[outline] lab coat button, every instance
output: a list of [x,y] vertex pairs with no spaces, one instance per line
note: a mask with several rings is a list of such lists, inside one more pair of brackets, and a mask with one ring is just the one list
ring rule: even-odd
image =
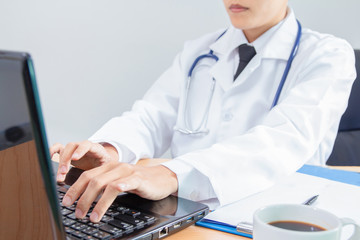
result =
[[223,114],[223,120],[226,121],[231,121],[233,118],[233,114],[229,112],[227,112]]

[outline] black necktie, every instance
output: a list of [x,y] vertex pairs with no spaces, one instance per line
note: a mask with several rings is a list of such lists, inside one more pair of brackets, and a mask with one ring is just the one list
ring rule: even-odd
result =
[[256,54],[255,48],[252,46],[245,44],[243,44],[238,47],[238,50],[240,59],[238,67],[234,77],[234,82],[236,79],[246,66],[250,61]]

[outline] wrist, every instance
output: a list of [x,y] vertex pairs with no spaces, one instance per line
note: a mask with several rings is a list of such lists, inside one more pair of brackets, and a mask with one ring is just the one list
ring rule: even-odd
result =
[[170,191],[170,194],[173,194],[177,192],[178,190],[178,182],[177,175],[175,173],[165,166],[162,165],[156,166],[162,169],[161,170],[164,174],[168,180],[167,182],[169,191]]

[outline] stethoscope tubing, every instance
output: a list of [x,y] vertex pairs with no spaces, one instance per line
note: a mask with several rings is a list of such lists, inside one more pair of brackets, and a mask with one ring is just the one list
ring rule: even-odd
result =
[[193,71],[195,68],[198,62],[203,59],[207,58],[211,58],[215,60],[216,63],[219,59],[216,55],[214,55],[212,50],[207,54],[205,54],[200,56],[196,58],[189,71],[188,75],[188,79],[192,79],[191,78]]
[[301,35],[302,29],[300,22],[297,19],[298,28],[298,32],[296,38],[295,43],[290,54],[288,61],[286,66],[281,80],[279,84],[278,88],[274,97],[274,99],[270,109],[271,109],[276,106],[280,97],[281,92],[285,83],[293,61],[297,53],[298,47],[299,49]]
[[[215,60],[216,63],[219,59],[216,55],[213,54],[213,50],[210,50],[208,54],[205,54],[200,56],[196,58],[191,67],[188,73],[188,77],[190,80],[193,72],[193,71],[195,68],[198,62],[202,59],[207,58],[211,58]],[[221,34],[220,34],[216,40],[216,41],[222,37],[226,32],[228,30],[226,30]]]
[[[186,117],[187,108],[188,100],[188,95],[190,91],[191,85],[191,81],[193,72],[199,61],[206,58],[212,58],[216,63],[219,59],[213,52],[211,49],[208,54],[201,55],[197,57],[191,66],[188,73],[188,77],[186,85],[183,108],[184,113],[183,116],[183,120],[186,128],[175,127],[174,129],[186,135],[206,134],[210,131],[208,129],[200,130],[207,124],[207,120],[210,108],[211,102],[215,89],[216,80],[213,78],[212,80],[211,93],[209,97],[208,102],[205,113],[198,128],[191,130],[189,127],[188,119]],[[278,87],[276,92],[270,109],[276,106],[280,97],[283,87],[285,83],[293,61],[297,53],[300,43],[302,32],[302,27],[299,21],[297,20],[298,30],[297,35],[291,52],[286,65],[285,69]],[[220,39],[227,31],[226,29],[216,40]]]

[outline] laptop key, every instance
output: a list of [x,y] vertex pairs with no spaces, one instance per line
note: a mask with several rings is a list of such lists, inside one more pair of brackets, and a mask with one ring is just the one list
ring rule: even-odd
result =
[[63,220],[63,224],[66,226],[69,226],[75,223],[75,220],[74,220],[67,218]]
[[135,226],[121,221],[116,219],[113,220],[108,222],[109,224],[114,226],[118,228],[120,228],[126,231],[130,230],[135,228]]
[[86,234],[81,232],[82,231],[75,231],[71,234],[73,235],[80,238],[83,238],[87,236]]
[[66,233],[70,234],[75,231],[75,230],[67,226],[65,226],[65,229]]
[[67,217],[72,219],[75,220],[77,219],[75,215],[75,213],[70,213],[72,214],[67,215]]
[[121,214],[117,211],[112,209],[108,209],[105,214],[109,216],[113,217],[119,214]]
[[91,235],[97,232],[98,230],[98,229],[91,227],[87,227],[81,231],[84,233],[87,233],[85,234]]
[[108,233],[101,231],[99,231],[95,233],[94,232],[93,236],[100,239],[106,239],[112,236]]
[[123,231],[123,230],[120,229],[116,227],[109,225],[104,225],[100,227],[100,230],[102,230],[114,235],[121,235]]
[[74,224],[70,227],[76,230],[81,230],[87,227],[87,225],[86,225],[78,222]]
[[135,217],[141,214],[139,211],[131,210],[131,209],[128,211],[124,213],[133,217]]
[[66,240],[77,240],[81,239],[81,238],[70,235],[68,235],[67,237],[66,235]]
[[138,218],[148,223],[154,222],[156,220],[155,217],[141,213],[135,217]]
[[101,220],[101,222],[105,222],[106,223],[114,219],[113,218],[113,217],[106,215],[104,215]]
[[92,227],[98,228],[104,225],[106,223],[101,222],[97,223],[90,222],[86,225],[90,226],[94,226]]
[[91,236],[87,236],[83,239],[92,240],[98,240],[98,238]]
[[67,215],[73,212],[74,211],[72,211],[68,209],[64,208],[61,210],[61,214],[63,215]]
[[143,220],[134,218],[134,217],[127,215],[119,215],[115,216],[115,219],[118,219],[125,222],[129,223],[133,225],[138,226],[144,225],[145,222]]
[[121,206],[117,208],[117,212],[118,211],[124,214],[125,213],[130,210],[128,209],[130,208],[128,208]]
[[76,207],[76,205],[72,204],[74,205],[72,205],[68,207],[65,207],[70,210],[75,211]]
[[86,217],[82,219],[77,219],[77,221],[82,223],[86,224],[90,222],[90,219],[87,217]]

